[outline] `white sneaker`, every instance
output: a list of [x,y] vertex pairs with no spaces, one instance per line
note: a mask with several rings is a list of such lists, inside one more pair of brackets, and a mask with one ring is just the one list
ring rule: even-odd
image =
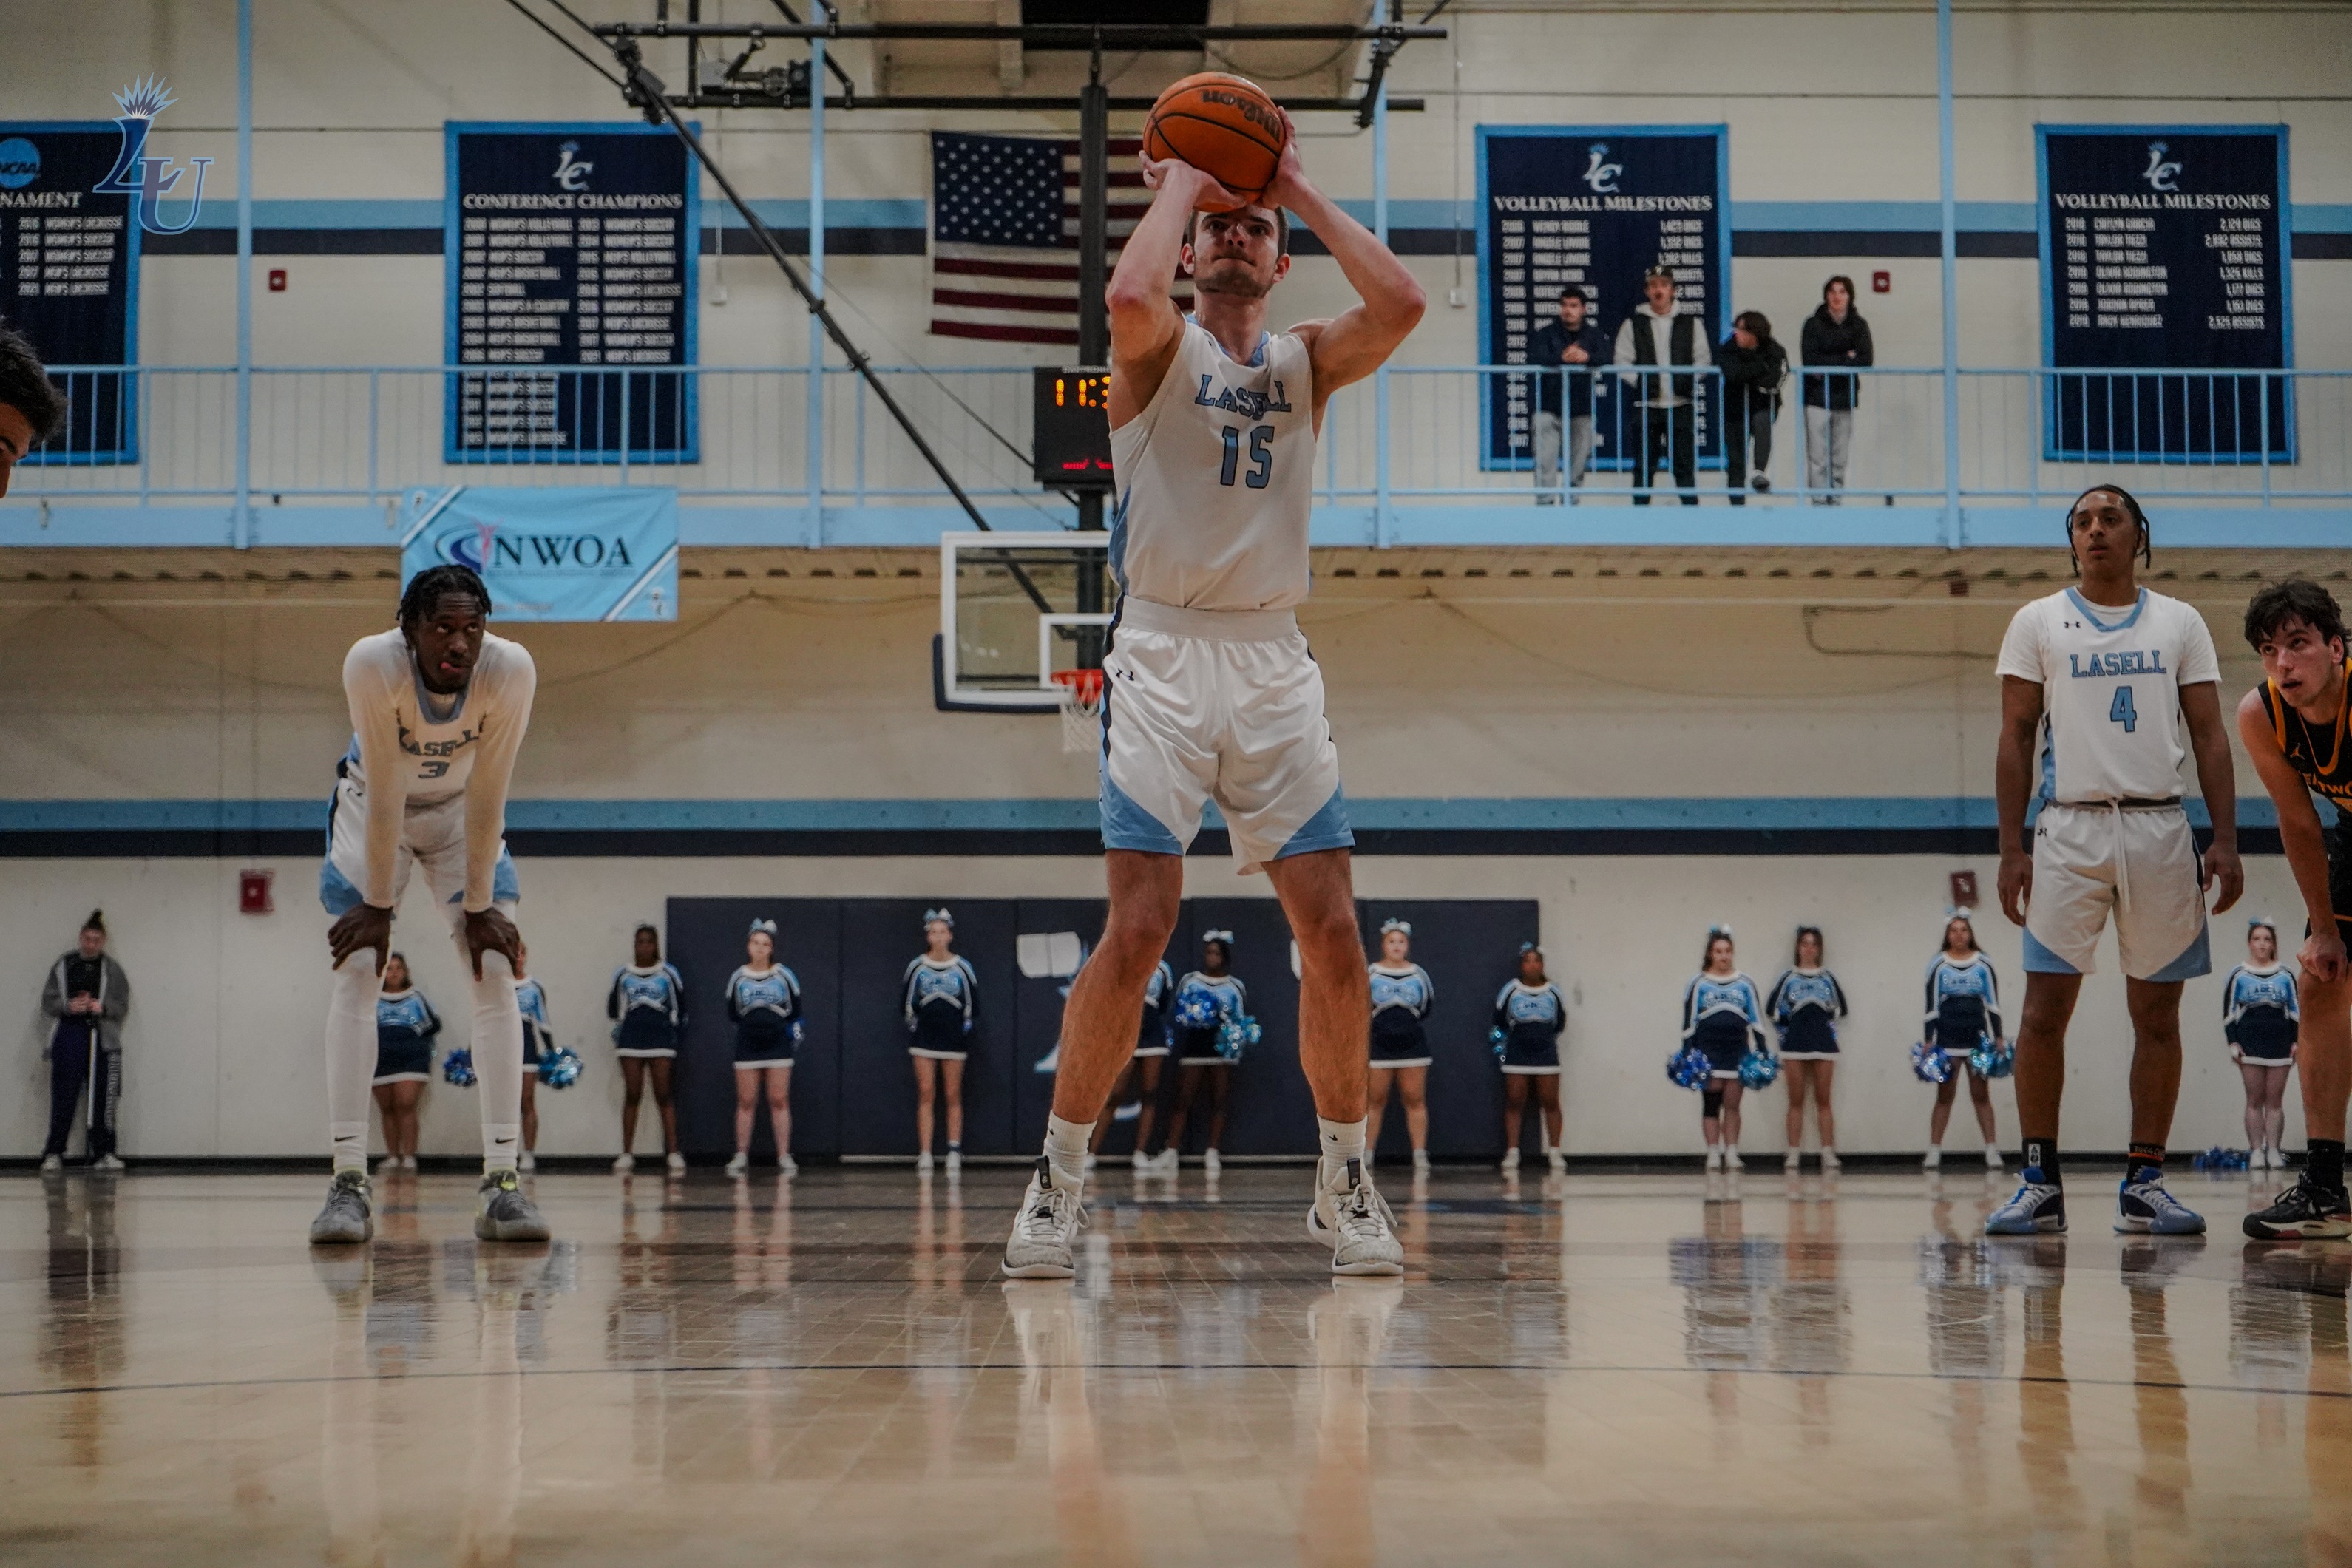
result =
[[1394,1233],[1392,1216],[1359,1159],[1346,1160],[1334,1179],[1320,1181],[1307,1220],[1309,1236],[1332,1245],[1332,1272],[1341,1276],[1401,1275],[1404,1252]]
[[1987,1145],[1983,1151],[1984,1164],[1989,1170],[1999,1171],[2004,1169],[2004,1159],[2000,1148],[1993,1145]]
[[1171,1146],[1163,1149],[1160,1155],[1152,1157],[1150,1167],[1156,1175],[1175,1176],[1181,1169],[1181,1155],[1179,1150]]
[[1546,1150],[1548,1167],[1551,1174],[1558,1175],[1564,1174],[1566,1169],[1564,1155],[1560,1149],[1556,1147]]
[[683,1175],[688,1170],[688,1160],[681,1152],[672,1151],[666,1155],[666,1169],[673,1175]]
[[1416,1148],[1412,1153],[1412,1168],[1418,1172],[1425,1172],[1431,1168],[1431,1161],[1426,1150]]
[[402,1156],[402,1169],[413,1174],[418,1170],[418,1156],[414,1154]]
[[520,1172],[528,1173],[535,1171],[536,1166],[535,1156],[532,1152],[526,1150],[518,1156],[517,1167]]
[[98,1157],[93,1163],[92,1168],[98,1172],[109,1174],[120,1173],[125,1169],[124,1162],[111,1151]]
[[[1083,1164],[1084,1169],[1089,1176],[1097,1169],[1099,1162],[1097,1154],[1090,1152],[1086,1155]],[[951,1153],[948,1157],[951,1163],[959,1157]]]
[[[951,1178],[960,1175],[962,1166],[962,1157],[960,1151],[950,1150],[944,1157],[945,1173]],[[1088,1168],[1092,1169],[1093,1160],[1089,1155],[1087,1164]]]
[[633,1154],[624,1152],[613,1161],[611,1168],[614,1173],[625,1175],[634,1171],[635,1164]]
[[63,1168],[62,1156],[52,1154],[44,1156],[40,1164],[40,1170],[44,1173],[53,1174],[61,1172]]
[[1710,1143],[1706,1147],[1705,1168],[1709,1171],[1716,1171],[1723,1168],[1723,1153],[1721,1145]]
[[1800,1150],[1792,1148],[1784,1155],[1784,1171],[1790,1174],[1800,1173],[1801,1166],[1801,1155]]
[[1516,1146],[1507,1150],[1501,1160],[1499,1167],[1504,1172],[1517,1171],[1521,1160],[1521,1150]]
[[1130,1162],[1132,1169],[1139,1174],[1147,1174],[1154,1168],[1154,1159],[1139,1148],[1131,1154]]
[[1934,1170],[1940,1167],[1942,1152],[1939,1145],[1929,1145],[1923,1157],[1922,1169]]
[[1014,1279],[1070,1279],[1075,1273],[1071,1242],[1087,1220],[1079,1192],[1060,1184],[1048,1158],[1041,1155],[1015,1220],[1001,1265],[1003,1274]]
[[1222,1164],[1219,1151],[1213,1147],[1204,1151],[1203,1161],[1203,1170],[1206,1175],[1215,1176],[1221,1173]]
[[1841,1170],[1841,1163],[1835,1150],[1825,1145],[1821,1152],[1822,1167],[1823,1174],[1833,1174]]
[[796,1162],[787,1153],[780,1155],[779,1169],[780,1177],[791,1177],[796,1176],[799,1168]]
[[915,1166],[918,1175],[929,1175],[934,1167],[934,1156],[928,1149],[919,1154]]
[[399,1171],[401,1165],[400,1155],[387,1154],[378,1161],[375,1167],[375,1174],[381,1176]]
[[738,1176],[743,1175],[748,1169],[748,1153],[739,1151],[730,1158],[725,1166],[725,1174],[730,1176]]
[[1729,1172],[1744,1172],[1745,1166],[1741,1157],[1736,1146],[1727,1145],[1723,1146],[1723,1167]]

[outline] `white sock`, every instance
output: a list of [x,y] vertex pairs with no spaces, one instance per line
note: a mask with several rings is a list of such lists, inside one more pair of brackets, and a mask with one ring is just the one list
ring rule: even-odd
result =
[[1318,1179],[1325,1186],[1334,1185],[1344,1178],[1346,1163],[1351,1159],[1366,1164],[1367,1121],[1337,1122],[1318,1116],[1320,1158]]
[[1075,1191],[1083,1186],[1087,1151],[1096,1124],[1068,1121],[1049,1113],[1044,1152],[1050,1162],[1057,1180]]
[[523,1062],[522,1028],[511,967],[503,954],[485,952],[481,958],[482,978],[472,979],[471,963],[460,932],[457,943],[473,999],[471,1050],[477,1076],[486,1173],[514,1168],[520,1145],[520,1105]]
[[326,1072],[333,1169],[365,1171],[369,1105],[376,1047],[375,1009],[383,987],[372,949],[357,952],[333,971],[325,1030]]

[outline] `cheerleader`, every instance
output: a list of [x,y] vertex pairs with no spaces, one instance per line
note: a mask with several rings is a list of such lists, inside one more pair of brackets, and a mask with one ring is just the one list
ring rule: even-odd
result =
[[[1133,1104],[1137,1109],[1137,1129],[1131,1162],[1135,1172],[1173,1171],[1178,1156],[1171,1149],[1155,1157],[1147,1153],[1154,1125],[1164,1065],[1171,1049],[1167,1013],[1176,989],[1172,967],[1163,960],[1156,967],[1146,988],[1137,1046],[1107,1103],[1123,1108]],[[1089,1166],[1118,1115],[1099,1118],[1089,1145]]]
[[524,1072],[522,1077],[521,1111],[523,1149],[517,1162],[520,1172],[535,1171],[535,1148],[539,1124],[534,1096],[541,1058],[555,1049],[543,987],[526,974],[527,946],[518,938],[514,965],[517,1000],[522,1020]]
[[383,988],[376,1006],[377,1059],[372,1082],[388,1153],[378,1169],[415,1171],[420,1119],[418,1105],[432,1070],[433,1040],[442,1029],[442,1021],[423,994],[415,989],[404,955],[394,952],[388,955],[383,975]]
[[781,1174],[791,1176],[798,1169],[791,1155],[790,1083],[795,1047],[802,1034],[800,983],[792,970],[773,961],[775,922],[755,918],[747,936],[747,962],[729,976],[725,994],[729,1019],[736,1025],[734,1060],[736,1085],[735,1151],[726,1166],[728,1175],[740,1176],[747,1171],[752,1130],[764,1083]]
[[1506,1172],[1515,1171],[1519,1164],[1523,1119],[1531,1083],[1534,1087],[1541,1116],[1548,1166],[1555,1174],[1566,1169],[1559,1145],[1564,1125],[1560,1101],[1559,1039],[1565,1027],[1566,1001],[1557,986],[1548,979],[1542,950],[1532,942],[1521,944],[1517,976],[1499,992],[1494,1007],[1493,1030],[1499,1042],[1507,1095],[1504,1121],[1507,1147],[1500,1166]]
[[1839,1171],[1831,1091],[1840,1051],[1834,1020],[1848,1015],[1848,1005],[1837,978],[1823,967],[1823,937],[1820,927],[1808,925],[1798,928],[1792,967],[1780,977],[1768,998],[1766,1011],[1780,1034],[1780,1055],[1788,1072],[1790,1097],[1786,1113],[1786,1171],[1800,1170],[1805,1105],[1809,1096],[1813,1106],[1824,1174]]
[[[1948,920],[1943,948],[1928,965],[1925,990],[1924,1043],[1939,1049],[1966,1069],[1972,1108],[1984,1140],[1983,1161],[1988,1169],[2003,1168],[1989,1081],[1976,1071],[1969,1054],[1987,1040],[1998,1047],[2004,1042],[1995,971],[1978,947],[1969,910],[1955,910]],[[1959,1083],[1958,1071],[1937,1086],[1937,1098],[1931,1115],[1929,1144],[1923,1159],[1923,1169],[1940,1167],[1941,1145]]]
[[1751,1044],[1759,1051],[1767,1047],[1766,1011],[1753,981],[1735,967],[1735,947],[1730,928],[1719,926],[1708,932],[1703,969],[1686,985],[1682,1011],[1682,1040],[1685,1046],[1697,1046],[1710,1063],[1709,1087],[1702,1092],[1702,1126],[1707,1147],[1706,1169],[1743,1170],[1738,1149],[1743,1086],[1738,1069]]
[[[1168,1127],[1167,1150],[1161,1157],[1172,1168],[1181,1149],[1191,1108],[1204,1090],[1209,1099],[1209,1130],[1202,1168],[1213,1176],[1221,1171],[1220,1144],[1226,1127],[1234,1059],[1218,1051],[1219,1025],[1189,1029],[1179,1022],[1172,1031],[1181,1077]],[[1231,930],[1203,932],[1202,967],[1182,977],[1176,988],[1180,1003],[1188,992],[1204,991],[1215,1000],[1219,1020],[1247,1016],[1246,990],[1242,981],[1229,971],[1234,938]]]
[[1410,960],[1412,925],[1402,919],[1389,919],[1381,927],[1381,957],[1369,969],[1371,1004],[1367,1150],[1376,1153],[1391,1083],[1402,1099],[1416,1171],[1429,1168],[1426,1082],[1432,1058],[1423,1026],[1434,998],[1433,984],[1426,971]]
[[972,965],[951,951],[954,922],[949,908],[928,909],[923,915],[927,951],[910,962],[903,976],[901,1007],[915,1075],[919,1173],[929,1173],[933,1167],[934,1092],[944,1104],[947,1139],[946,1167],[950,1176],[960,1173],[963,1112],[961,1084],[976,1019],[977,977]]
[[2231,970],[2223,988],[2224,1033],[2243,1081],[2250,1169],[2284,1169],[2279,1146],[2284,1126],[2283,1095],[2288,1074],[2294,1064],[2299,1032],[2299,998],[2295,977],[2278,963],[2276,929],[2266,917],[2250,921],[2247,940],[2248,960]]
[[662,960],[659,931],[648,923],[635,928],[632,962],[615,972],[606,1002],[624,1083],[622,1123],[623,1150],[612,1166],[617,1174],[634,1170],[634,1137],[643,1094],[649,1082],[661,1124],[667,1171],[683,1175],[688,1166],[677,1142],[673,1093],[674,1063],[688,1019],[687,992],[678,969]]

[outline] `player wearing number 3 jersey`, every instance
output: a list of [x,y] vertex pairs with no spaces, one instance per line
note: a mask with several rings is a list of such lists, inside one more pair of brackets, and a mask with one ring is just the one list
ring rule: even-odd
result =
[[[1182,857],[1212,798],[1219,803],[1243,870],[1267,873],[1298,946],[1300,1061],[1318,1105],[1322,1160],[1307,1227],[1341,1274],[1398,1274],[1403,1255],[1365,1161],[1367,971],[1352,900],[1349,825],[1320,674],[1293,614],[1308,591],[1308,523],[1317,430],[1331,393],[1374,372],[1421,319],[1423,292],[1397,257],[1308,182],[1287,135],[1273,182],[1251,205],[1188,164],[1144,161],[1154,202],[1126,243],[1108,291],[1112,354],[1108,405],[1117,494],[1108,559],[1122,594],[1107,657],[1099,788],[1110,901],[1106,930],[1068,994],[1045,1153],[1004,1253],[1004,1271],[1017,1277],[1070,1277],[1087,1136],[1134,1047],[1145,988],[1172,934],[1183,885]],[[1289,269],[1287,208],[1323,241],[1360,302],[1334,319],[1269,331],[1266,297]],[[1196,280],[1197,315],[1181,316],[1168,297],[1168,280],[1181,267]]]

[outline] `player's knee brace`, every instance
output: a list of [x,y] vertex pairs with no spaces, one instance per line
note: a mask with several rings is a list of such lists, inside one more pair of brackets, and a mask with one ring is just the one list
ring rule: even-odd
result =
[[1718,1089],[1709,1088],[1702,1091],[1703,1118],[1713,1119],[1719,1116],[1724,1102],[1724,1092]]

